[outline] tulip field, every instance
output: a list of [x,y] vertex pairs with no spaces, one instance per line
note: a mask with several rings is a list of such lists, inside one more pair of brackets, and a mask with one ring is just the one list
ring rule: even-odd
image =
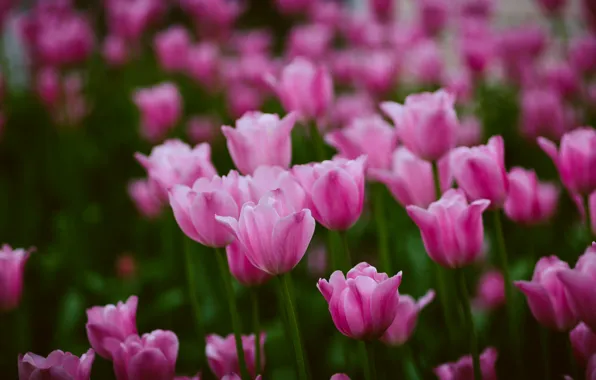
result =
[[[505,28],[498,26],[499,9],[495,0],[409,0],[413,13],[400,11],[407,0],[38,0],[23,2],[8,0],[0,3],[0,343],[0,378],[26,380],[197,380],[201,379],[394,380],[596,379],[596,3],[590,0],[532,0],[541,18]],[[571,5],[582,7],[581,17],[565,17]]]

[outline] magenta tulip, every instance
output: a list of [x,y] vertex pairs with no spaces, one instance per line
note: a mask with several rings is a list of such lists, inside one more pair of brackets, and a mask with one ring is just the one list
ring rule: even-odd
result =
[[417,206],[407,206],[408,214],[420,229],[425,248],[431,259],[441,265],[448,268],[459,268],[471,264],[479,259],[483,251],[484,231],[482,215],[489,205],[490,201],[482,199],[468,204],[464,193],[460,190],[451,189],[444,193],[440,200],[432,203],[426,210]]
[[137,335],[131,335],[123,342],[119,346],[114,352],[113,356],[114,366],[114,370],[117,380],[143,380],[147,379],[162,380],[170,380],[174,377],[179,345],[177,336],[171,331],[156,330],[150,333],[144,334],[141,338]]
[[333,37],[332,30],[323,24],[295,25],[291,31],[287,41],[287,48],[286,53],[288,57],[292,58],[301,57],[309,59],[315,62],[320,61],[324,58],[330,48]]
[[391,278],[386,273],[378,273],[375,268],[366,263],[362,262],[349,271],[346,276],[340,271],[334,271],[329,280],[319,279],[317,287],[329,305],[330,314],[337,329],[343,334],[351,338],[368,340],[380,338],[392,324],[395,319],[399,306],[400,297],[398,291],[402,276],[401,272]]
[[204,41],[205,42],[198,43],[189,47],[186,58],[186,69],[185,71],[189,77],[210,91],[218,84],[219,76],[219,67],[221,60],[221,54],[218,47],[214,42]]
[[432,93],[424,93],[409,95],[406,99],[404,105],[393,102],[385,102],[381,104],[381,108],[394,122],[400,139],[409,150],[421,158],[428,161],[437,161],[456,145],[458,121],[454,106],[455,96],[443,90]]
[[415,329],[419,312],[431,302],[432,302],[435,296],[435,292],[433,290],[429,290],[423,297],[416,301],[411,297],[407,295],[400,295],[399,302],[394,320],[381,338],[382,341],[387,344],[393,346],[398,346],[402,345],[408,341]]
[[22,293],[25,265],[33,249],[26,250],[22,249],[12,249],[9,245],[5,244],[0,249],[0,311],[8,311],[18,307]]
[[521,103],[521,127],[524,135],[531,138],[535,138],[541,136],[551,138],[557,140],[561,138],[567,129],[566,110],[564,106],[564,102],[560,95],[551,88],[524,90]]
[[[444,364],[434,369],[435,374],[439,380],[466,380],[474,378],[472,358],[470,355],[466,355],[458,360],[457,362]],[[496,380],[497,378],[495,367],[498,355],[497,350],[491,347],[484,350],[484,351],[480,356],[480,363],[482,378],[482,380]]]
[[245,247],[237,239],[225,247],[230,271],[239,283],[245,286],[253,286],[260,285],[268,281],[272,276],[266,272],[263,271],[254,266],[247,257]]
[[138,179],[129,183],[128,190],[129,195],[136,207],[138,212],[146,218],[153,219],[160,215],[163,207],[163,204],[158,195],[155,188],[148,180],[142,179]]
[[368,0],[368,5],[370,12],[377,20],[382,22],[387,21],[393,20],[396,15],[397,0]]
[[182,25],[174,25],[163,31],[157,34],[154,39],[154,49],[159,63],[162,69],[167,72],[173,72],[182,70],[186,67],[188,50],[191,44],[191,35]]
[[87,321],[86,328],[89,341],[93,349],[101,356],[106,359],[112,360],[113,351],[118,349],[120,344],[125,341],[128,336],[133,335],[137,335],[136,320],[136,314],[138,302],[137,296],[132,296],[124,303],[120,302],[116,305],[111,304],[104,306],[97,306],[87,309]]
[[457,132],[457,146],[465,146],[469,147],[474,146],[480,144],[482,137],[482,125],[476,117],[472,115],[469,115],[462,118],[460,125]]
[[537,263],[533,274],[532,281],[516,281],[515,284],[525,295],[529,306],[532,313],[539,323],[546,327],[560,331],[565,331],[575,326],[578,321],[573,312],[571,305],[570,298],[566,295],[564,283],[560,279],[560,275],[570,268],[567,263],[562,261],[555,256],[541,258]]
[[338,159],[307,165],[295,165],[292,170],[295,177],[304,189],[307,195],[308,208],[312,211],[314,218],[325,227],[332,230],[347,230],[356,222],[362,213],[364,198],[364,169],[366,162],[366,157],[362,156],[355,160]]
[[94,351],[90,349],[80,357],[58,350],[51,352],[46,358],[29,352],[24,355],[19,355],[18,362],[18,380],[89,380],[92,366],[95,356]]
[[103,43],[102,55],[108,65],[116,67],[126,64],[129,59],[129,53],[128,48],[126,45],[126,41],[118,36],[114,35],[106,36]]
[[444,29],[447,23],[448,17],[449,3],[445,0],[421,0],[417,1],[418,11],[418,23],[427,36],[436,36]]
[[554,184],[539,182],[534,170],[526,170],[522,168],[516,167],[511,169],[508,175],[509,183],[509,190],[507,198],[504,205],[505,214],[512,220],[519,223],[528,224],[533,224],[547,221],[552,217],[556,210],[560,190]]
[[569,338],[576,358],[583,366],[587,363],[591,356],[596,355],[596,335],[585,323],[579,323],[569,334]]
[[139,109],[141,116],[141,133],[144,139],[152,143],[156,143],[165,138],[168,132],[174,128],[180,117],[182,112],[182,98],[176,86],[172,83],[166,82],[153,87],[137,90],[133,98],[134,102]]
[[475,307],[481,310],[493,310],[505,304],[505,285],[503,275],[498,270],[492,270],[483,274],[480,278],[477,285],[476,298],[472,301]]
[[[209,366],[212,371],[218,378],[222,378],[227,375],[238,374],[240,371],[237,354],[234,335],[230,333],[227,337],[223,337],[213,334],[206,337],[206,354]],[[251,378],[257,377],[255,362],[256,358],[255,345],[255,334],[242,337],[242,345],[247,365]],[[264,348],[266,337],[266,333],[260,333],[259,337],[261,350],[260,356],[261,362],[259,367],[264,369],[265,363],[265,355]]]
[[593,74],[596,70],[596,37],[592,34],[587,34],[574,38],[571,42],[569,52],[569,60],[571,65],[580,75],[585,76]]

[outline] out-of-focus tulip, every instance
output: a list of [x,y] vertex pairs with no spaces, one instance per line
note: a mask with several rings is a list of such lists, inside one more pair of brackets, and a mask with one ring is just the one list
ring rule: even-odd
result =
[[245,286],[251,286],[260,285],[269,280],[272,276],[266,272],[263,271],[254,266],[247,257],[245,251],[245,247],[237,239],[225,247],[230,271],[239,283]]
[[529,71],[534,72],[533,64],[538,57],[543,53],[547,44],[548,36],[544,30],[540,27],[535,25],[525,25],[515,28],[511,28],[503,30],[496,40],[496,51],[501,60],[506,76],[510,81],[516,84],[523,84]]
[[332,375],[330,379],[331,380],[350,380],[350,377],[347,375],[343,373],[337,373],[333,375]]
[[186,73],[194,80],[209,90],[211,90],[218,84],[219,78],[218,68],[220,63],[220,52],[218,46],[212,42],[206,41],[189,47],[186,58]]
[[[206,337],[206,354],[209,366],[212,371],[218,378],[222,378],[227,375],[236,374],[240,372],[235,342],[235,338],[233,334],[223,337],[213,334]],[[256,336],[253,334],[246,336],[242,336],[242,345],[247,365],[248,371],[252,378],[256,377],[255,359],[256,361],[255,342]],[[261,351],[260,356],[260,368],[264,368],[265,364],[265,355],[264,348],[266,337],[265,333],[259,333]]]
[[383,342],[389,345],[396,346],[402,345],[407,341],[408,341],[415,329],[419,312],[431,302],[432,302],[435,296],[435,292],[433,290],[429,290],[424,296],[417,301],[407,295],[400,295],[399,302],[394,320],[381,338]]
[[255,192],[255,202],[269,192],[280,188],[286,195],[286,200],[292,203],[292,207],[297,210],[300,210],[307,207],[306,198],[306,193],[302,187],[291,172],[280,167],[260,166],[253,173],[251,182],[252,188]]
[[448,13],[449,3],[444,0],[421,0],[417,1],[418,11],[418,23],[427,36],[435,36],[442,32],[446,25],[448,20]]
[[563,10],[567,2],[566,0],[536,0],[537,5],[546,13],[550,15],[556,15],[560,14]]
[[154,48],[159,64],[166,72],[173,72],[183,70],[187,65],[187,56],[191,43],[191,37],[189,32],[182,26],[178,25],[174,25],[156,35],[154,39]]
[[393,20],[396,16],[396,0],[368,0],[368,5],[370,12],[379,22],[383,22]]
[[472,76],[466,71],[461,70],[450,73],[443,78],[443,85],[446,91],[452,94],[456,99],[457,104],[467,104],[472,100],[473,96],[473,89]]
[[577,206],[578,210],[584,221],[587,216],[586,212],[588,211],[591,219],[592,233],[596,235],[596,190],[588,197],[588,204],[589,210],[585,209],[584,201],[581,196],[577,195],[578,194],[573,195],[573,199]]
[[460,14],[464,19],[469,18],[489,21],[494,12],[495,4],[495,0],[460,0],[459,4]]
[[117,34],[131,43],[137,43],[141,38],[143,33],[160,17],[164,10],[163,3],[158,0],[130,0],[126,1],[114,0],[106,1],[106,7],[108,28],[112,34]]
[[351,159],[355,159],[362,155],[367,155],[367,167],[377,169],[388,169],[391,164],[391,156],[397,144],[397,137],[395,129],[379,116],[375,115],[365,118],[359,118],[352,121],[350,125],[342,129],[333,131],[329,133],[325,136],[325,141],[338,150],[342,158]]
[[473,200],[486,199],[490,201],[491,208],[496,209],[502,207],[507,197],[509,186],[509,182],[505,168],[504,155],[504,144],[502,136],[494,136],[489,139],[488,144],[470,148],[466,147],[460,147],[455,149],[451,154],[451,168],[455,179],[457,183],[465,192],[469,199]]
[[521,108],[521,124],[522,132],[528,137],[534,139],[541,136],[558,140],[565,133],[567,126],[564,103],[559,94],[550,88],[534,88],[536,89],[525,90],[522,97]]
[[564,288],[564,284],[560,279],[560,274],[569,269],[568,263],[562,261],[555,256],[541,258],[537,263],[533,274],[532,281],[516,281],[515,284],[526,296],[528,304],[532,313],[539,323],[546,327],[560,331],[565,331],[575,326],[578,321],[571,308],[570,299],[566,294]]
[[[465,380],[473,378],[473,361],[471,355],[466,355],[456,362],[444,364],[434,369],[435,374],[439,380]],[[484,351],[480,356],[480,367],[483,380],[496,380],[497,378],[495,367],[498,355],[497,350],[491,347],[484,350]]]
[[423,159],[430,161],[437,161],[456,145],[458,121],[454,106],[455,99],[453,95],[443,90],[432,93],[424,93],[409,95],[406,99],[404,105],[393,102],[385,102],[381,104],[381,108],[393,121],[397,129],[399,140],[413,153]]
[[477,145],[481,142],[482,136],[482,126],[480,122],[474,115],[463,116],[460,125],[457,131],[457,146],[465,146],[469,147]]
[[242,55],[265,54],[269,52],[273,41],[273,36],[270,30],[263,29],[252,29],[250,30],[237,32],[232,39],[232,43],[237,51]]
[[481,76],[489,69],[494,57],[494,39],[491,31],[487,28],[486,21],[481,19],[464,19],[460,27],[459,45],[460,52],[463,63],[472,75],[477,76]]
[[12,249],[9,245],[5,244],[0,249],[0,311],[6,311],[11,310],[17,307],[20,301],[23,287],[23,280],[25,265],[28,259],[32,249],[27,250],[21,249]]
[[559,150],[554,143],[544,138],[538,138],[538,144],[553,161],[558,170],[562,181],[569,191],[583,195],[587,195],[596,190],[596,152],[596,130],[590,127],[582,127],[567,133],[562,137]]
[[391,278],[386,273],[377,273],[376,269],[363,261],[350,270],[345,277],[341,271],[334,271],[329,280],[319,279],[317,287],[329,305],[329,310],[334,323],[337,328],[342,334],[355,339],[376,339],[381,337],[393,322],[397,314],[400,297],[398,291],[402,276],[401,272]]
[[170,331],[156,330],[141,337],[137,335],[131,335],[123,342],[119,344],[113,354],[114,370],[117,380],[142,380],[146,379],[165,380],[169,380],[173,378],[175,373],[175,367],[179,345],[177,335]]
[[[400,146],[394,151],[393,155],[392,170],[382,170],[370,169],[368,173],[369,177],[377,181],[384,183],[398,202],[403,206],[414,205],[421,207],[428,207],[436,198],[434,180],[431,163],[423,160],[411,153],[407,148]],[[449,166],[449,160],[445,158],[439,161],[439,170],[442,191],[450,188],[451,180]]]
[[102,357],[108,359],[112,359],[114,352],[127,337],[131,335],[137,335],[136,320],[136,314],[138,302],[137,296],[130,296],[125,304],[120,301],[117,305],[110,304],[105,306],[97,306],[87,309],[87,321],[86,328],[89,341],[93,349]]
[[596,355],[596,334],[584,323],[580,323],[570,332],[569,337],[576,359],[583,365],[587,363],[591,356]]
[[318,1],[314,0],[276,0],[275,2],[278,10],[284,14],[291,14],[293,15],[298,14],[302,14],[307,13],[311,6],[312,6]]
[[364,170],[366,163],[366,157],[362,156],[355,160],[338,159],[307,165],[297,165],[293,167],[294,175],[307,194],[307,204],[315,219],[326,228],[334,230],[345,230],[350,228],[358,219],[361,215],[364,201]]
[[114,35],[110,35],[105,38],[103,43],[102,54],[104,58],[109,65],[117,67],[124,65],[128,61],[129,57],[129,53],[126,41],[118,36]]
[[192,116],[187,122],[186,129],[186,133],[189,138],[193,143],[197,144],[212,141],[215,137],[217,130],[220,125],[216,118],[205,116]]
[[117,258],[116,263],[116,273],[119,278],[126,280],[130,279],[135,277],[137,270],[136,266],[136,262],[133,256],[129,254],[123,254]]
[[419,83],[430,85],[440,83],[443,75],[444,67],[443,58],[438,45],[435,41],[429,39],[429,40],[420,41],[408,54],[408,62],[407,64],[408,70]]
[[376,50],[362,52],[357,59],[353,74],[354,76],[353,80],[358,84],[364,88],[370,93],[378,96],[385,95],[393,89],[398,78],[400,66],[396,53],[390,50],[374,49]]
[[546,65],[545,66],[542,71],[542,75],[548,86],[558,93],[562,97],[566,99],[572,99],[578,93],[580,86],[580,81],[576,71],[571,66],[568,62],[561,61],[559,62],[552,62]]
[[18,372],[19,380],[36,380],[40,379],[49,380],[89,380],[92,366],[95,356],[94,351],[91,349],[84,353],[80,358],[70,353],[66,353],[60,350],[56,350],[52,352],[45,358],[30,352],[23,355],[19,355],[18,362]]
[[324,58],[330,47],[333,35],[329,28],[320,24],[313,24],[311,25],[295,26],[292,30],[289,37],[287,55],[292,58],[299,57],[307,58],[314,61],[318,61]]
[[493,310],[505,304],[505,288],[503,276],[498,270],[492,270],[483,274],[480,278],[477,285],[476,297],[473,302],[474,306],[482,310]]
[[257,205],[251,202],[244,204],[238,218],[225,215],[215,217],[244,245],[246,256],[254,266],[272,275],[277,275],[289,272],[295,267],[305,254],[315,229],[315,221],[309,209],[295,210],[292,201],[287,199],[291,194],[284,193],[280,188],[262,196]]
[[36,90],[39,97],[46,107],[55,107],[60,100],[61,82],[59,72],[55,69],[51,67],[46,67],[38,71],[36,82]]
[[343,94],[337,97],[331,113],[331,117],[333,125],[341,127],[351,124],[354,119],[361,118],[365,118],[375,114],[375,106],[373,101],[370,96],[363,92],[351,94]]
[[167,82],[152,87],[139,90],[134,94],[134,101],[139,109],[141,116],[141,133],[144,138],[153,143],[160,141],[167,135],[168,131],[174,128],[180,117],[182,112],[182,98],[176,86],[171,83]]
[[233,84],[228,90],[226,96],[227,108],[231,116],[235,118],[241,118],[245,113],[258,112],[264,101],[263,92],[254,87],[243,84]]
[[504,205],[505,214],[512,220],[519,223],[532,224],[544,222],[550,219],[556,210],[558,198],[560,192],[556,185],[538,181],[536,174],[533,170],[526,170],[522,168],[516,167],[511,169],[508,175],[509,183],[509,190],[507,198]]
[[260,166],[278,166],[286,168],[290,165],[292,152],[291,139],[291,132],[296,120],[296,114],[292,112],[281,120],[277,114],[264,114],[260,112],[249,112],[236,121],[236,129],[229,126],[222,126],[222,132],[227,140],[227,147],[236,167],[244,174],[251,174]]
[[207,37],[226,38],[230,33],[235,22],[245,9],[244,5],[240,2],[236,1],[220,0],[180,0],[181,6],[193,19],[200,32]]
[[145,217],[152,219],[160,215],[162,210],[163,204],[156,192],[156,188],[146,179],[138,179],[129,183],[128,188],[128,192],[139,213]]
[[596,72],[596,37],[592,33],[587,35],[581,36],[574,38],[571,42],[569,52],[569,61],[572,67],[581,75],[585,76]]

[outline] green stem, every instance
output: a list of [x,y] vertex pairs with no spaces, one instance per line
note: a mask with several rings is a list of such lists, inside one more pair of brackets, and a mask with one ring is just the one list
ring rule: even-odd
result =
[[236,348],[241,375],[241,380],[248,380],[250,377],[248,373],[241,338],[241,328],[232,283],[232,278],[229,269],[225,252],[221,249],[215,247],[215,252],[220,270],[220,274],[223,280],[228,302],[235,339]]
[[252,287],[250,291],[252,303],[252,315],[253,329],[255,336],[255,374],[257,375],[261,373],[261,345],[260,340],[259,307],[258,292],[256,288]]
[[596,235],[593,231],[592,221],[592,217],[590,207],[590,203],[589,201],[590,195],[584,195],[582,197],[585,214],[586,225],[588,240],[589,238],[589,243],[591,242],[593,238],[596,238]]
[[384,190],[381,184],[378,184],[374,190],[372,202],[373,203],[376,226],[378,235],[378,246],[381,266],[380,270],[389,274],[393,274],[391,262],[389,255],[389,248],[388,243],[389,243],[387,227],[384,211],[383,196],[384,198]]
[[416,380],[421,379],[421,377],[409,346],[408,343],[404,343],[402,346],[398,347],[403,365],[404,379]]
[[460,301],[464,312],[466,326],[469,328],[469,333],[470,345],[473,362],[474,380],[482,380],[478,343],[472,315],[465,275],[464,269],[457,269],[456,272],[457,278],[457,283],[459,290]]
[[365,341],[361,341],[361,346],[364,352],[361,356],[362,357],[365,375],[365,380],[376,380],[377,378],[375,362],[374,349],[373,342]]
[[325,160],[326,156],[325,150],[324,141],[321,135],[315,121],[309,123],[310,132],[312,141],[314,143],[316,156],[317,161],[321,161]]
[[327,243],[327,250],[328,256],[330,260],[328,267],[333,271],[339,268],[340,259],[338,261],[338,252],[337,248],[335,235],[334,231],[328,230],[326,231]]
[[290,329],[289,334],[293,342],[295,351],[296,363],[298,370],[299,379],[304,380],[309,378],[306,367],[306,363],[301,338],[300,331],[294,305],[292,293],[291,276],[289,272],[278,277],[280,282],[280,287],[282,288],[284,301],[286,305],[286,309],[288,320],[288,326]]
[[344,260],[343,260],[345,264],[344,267],[345,270],[349,270],[352,266],[351,254],[350,253],[349,244],[347,235],[347,231],[340,231],[339,234],[340,234],[343,246],[344,254]]
[[442,195],[441,184],[440,179],[440,175],[439,171],[438,164],[435,160],[432,164],[433,177],[434,181],[435,189],[436,200],[440,199]]
[[542,350],[542,356],[544,368],[544,380],[551,380],[550,363],[550,338],[549,340],[550,331],[547,329],[540,326],[540,343]]
[[188,291],[188,295],[192,310],[193,313],[196,332],[199,340],[199,345],[203,344],[205,336],[201,320],[200,306],[198,301],[197,288],[195,276],[195,267],[193,259],[193,246],[195,242],[185,236],[183,236],[184,244],[185,262],[187,282]]

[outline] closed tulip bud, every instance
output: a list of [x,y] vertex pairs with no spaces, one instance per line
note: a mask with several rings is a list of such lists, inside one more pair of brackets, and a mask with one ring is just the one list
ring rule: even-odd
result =
[[569,333],[569,337],[573,350],[574,354],[577,360],[584,366],[592,356],[596,354],[596,334],[584,323],[580,323]]
[[435,292],[433,290],[429,290],[423,297],[416,301],[411,297],[407,295],[400,295],[399,302],[394,320],[390,326],[380,339],[387,344],[393,346],[399,346],[408,341],[415,329],[419,312],[431,302],[432,302],[435,296]]
[[281,120],[276,114],[264,114],[260,112],[249,112],[236,121],[236,128],[223,126],[222,131],[227,140],[228,149],[236,167],[244,174],[251,174],[261,165],[286,167],[290,166],[292,149],[291,142],[291,133],[296,120],[296,113],[291,113]]
[[552,89],[548,88],[544,89],[533,89],[524,91],[521,104],[521,126],[523,134],[528,137],[533,138],[541,136],[552,138],[556,140],[560,139],[567,129],[567,123],[564,104],[563,100],[559,94]]
[[398,310],[400,296],[398,290],[402,276],[401,272],[391,278],[386,273],[378,273],[375,268],[363,261],[350,270],[345,277],[341,271],[335,271],[328,281],[321,278],[318,282],[317,287],[329,305],[330,314],[337,329],[343,334],[353,339],[370,340],[380,338],[394,321]]
[[157,34],[154,39],[154,49],[159,63],[162,69],[167,72],[173,72],[185,69],[187,63],[186,59],[191,43],[191,37],[189,32],[182,26],[178,25],[168,27],[170,28]]
[[85,353],[80,358],[70,353],[66,353],[60,350],[56,350],[50,353],[46,358],[29,352],[24,355],[19,355],[18,362],[18,372],[19,380],[36,380],[40,379],[47,380],[89,380],[92,366],[95,357],[93,349],[90,349]]
[[0,311],[6,311],[14,309],[18,306],[21,298],[25,265],[33,249],[26,250],[22,249],[13,249],[8,245],[4,244],[0,249]]
[[128,336],[137,334],[136,321],[136,314],[138,302],[137,296],[132,296],[124,303],[120,302],[116,305],[110,304],[102,307],[98,305],[87,310],[87,321],[86,328],[89,341],[93,349],[103,358],[111,360],[113,357],[113,350],[117,349],[121,343],[125,341]]
[[254,266],[247,257],[245,247],[237,240],[235,240],[226,247],[227,256],[230,272],[239,283],[245,286],[253,286],[260,285],[268,281],[272,276],[266,272],[263,271]]
[[477,286],[476,297],[473,302],[475,307],[482,310],[493,310],[505,304],[505,288],[503,276],[498,270],[492,270],[483,274],[480,278]]
[[287,195],[281,189],[277,189],[262,197],[257,205],[251,202],[244,204],[238,218],[226,215],[216,216],[217,220],[235,236],[245,248],[245,254],[252,264],[258,268],[272,275],[277,275],[289,272],[295,267],[305,254],[315,229],[315,221],[309,209],[295,210]]
[[381,104],[381,108],[393,121],[397,129],[398,137],[409,150],[421,158],[428,161],[435,161],[439,159],[456,145],[458,121],[454,106],[455,99],[453,95],[443,90],[432,93],[424,93],[409,95],[406,99],[404,105],[393,102],[385,102]]
[[[439,380],[465,380],[473,378],[473,360],[471,355],[467,355],[456,361],[458,362],[444,364],[434,369],[435,374]],[[482,380],[496,380],[497,378],[495,367],[498,355],[497,350],[491,347],[484,350],[484,351],[480,356],[480,366],[482,376]]]
[[302,57],[315,61],[319,61],[323,59],[329,50],[333,35],[332,30],[326,26],[319,24],[312,24],[310,25],[300,25],[292,28],[288,41],[287,55],[291,58]]
[[169,380],[174,377],[179,345],[177,335],[170,331],[156,330],[141,337],[137,335],[131,335],[123,342],[119,344],[113,354],[114,368],[114,372],[117,380],[143,380],[147,379],[164,380]]
[[116,67],[124,65],[128,61],[129,57],[129,53],[127,45],[125,40],[120,37],[115,35],[111,35],[106,37],[103,43],[102,54],[104,58],[108,65]]
[[140,214],[147,218],[152,219],[160,215],[163,207],[163,204],[158,195],[155,186],[152,186],[148,180],[144,179],[138,179],[129,183],[128,188],[128,192],[130,197]]
[[350,380],[350,377],[347,375],[343,373],[337,373],[333,375],[332,375],[330,379],[331,380]]
[[539,323],[546,327],[560,331],[565,331],[573,327],[577,324],[577,319],[572,311],[569,297],[565,293],[564,288],[564,284],[560,279],[560,274],[569,269],[568,263],[562,261],[555,256],[541,258],[536,265],[532,279],[532,281],[516,281],[515,284],[525,295],[529,306],[532,313]]
[[211,178],[217,174],[215,169],[211,161],[211,148],[209,144],[205,143],[197,145],[193,148],[179,140],[167,140],[161,145],[153,147],[150,155],[146,156],[136,152],[135,157],[140,164],[146,169],[150,182],[155,188],[160,199],[164,201],[168,200],[168,190],[175,185],[179,185],[192,186],[196,180],[203,177],[207,178]]
[[367,164],[368,168],[383,169],[388,169],[391,164],[391,157],[393,152],[397,145],[397,136],[394,128],[387,123],[379,115],[375,115],[365,118],[359,118],[352,121],[348,127],[328,133],[325,138],[326,142],[338,150],[342,158],[351,159],[356,159],[362,155],[367,155]]
[[505,214],[512,220],[519,223],[530,224],[542,223],[548,221],[553,215],[556,210],[559,194],[560,192],[556,185],[549,183],[545,183],[538,181],[536,174],[533,170],[526,170],[522,168],[516,167],[511,169],[508,175],[509,183],[509,190],[507,198],[504,205]]
[[490,201],[482,199],[468,204],[464,193],[460,190],[450,189],[438,201],[431,203],[427,210],[416,206],[407,206],[408,214],[420,229],[425,248],[431,259],[441,265],[448,268],[458,268],[466,266],[478,260],[483,253],[484,230],[482,215],[489,205]]
[[509,184],[504,159],[504,143],[501,136],[495,136],[488,140],[488,144],[470,148],[466,147],[460,147],[455,149],[451,154],[451,167],[455,179],[460,188],[464,190],[469,199],[473,200],[486,199],[490,201],[490,205],[492,209],[497,209],[503,206],[508,194]]
[[251,186],[256,193],[254,200],[256,201],[269,192],[280,188],[286,196],[286,200],[291,203],[294,210],[300,210],[307,207],[306,193],[302,187],[294,177],[291,172],[280,167],[274,166],[259,166],[254,172],[252,176]]
[[[223,337],[213,334],[206,337],[206,354],[209,366],[213,373],[219,378],[223,378],[227,375],[238,374],[240,370],[235,342],[235,338],[233,334]],[[242,336],[242,345],[247,365],[247,369],[252,379],[257,375],[255,365],[256,352],[255,351],[255,334],[246,336]],[[265,356],[264,348],[266,337],[265,333],[259,333],[261,351],[260,356],[261,362],[259,366],[264,369],[265,363]]]
[[315,219],[326,228],[333,230],[346,230],[356,223],[362,212],[364,199],[364,169],[366,162],[366,157],[362,156],[355,160],[338,159],[307,165],[297,165],[292,168],[295,177],[304,189],[307,195],[307,204]]
[[139,109],[141,116],[141,135],[148,141],[154,143],[159,141],[166,137],[167,133],[174,128],[180,117],[182,112],[182,98],[176,86],[172,83],[166,82],[153,87],[139,90],[134,95],[133,101]]
[[596,190],[596,152],[596,130],[590,127],[582,127],[567,133],[562,137],[559,150],[554,143],[544,138],[538,138],[538,142],[540,146],[553,161],[558,170],[562,181],[569,191],[583,195],[587,195]]

